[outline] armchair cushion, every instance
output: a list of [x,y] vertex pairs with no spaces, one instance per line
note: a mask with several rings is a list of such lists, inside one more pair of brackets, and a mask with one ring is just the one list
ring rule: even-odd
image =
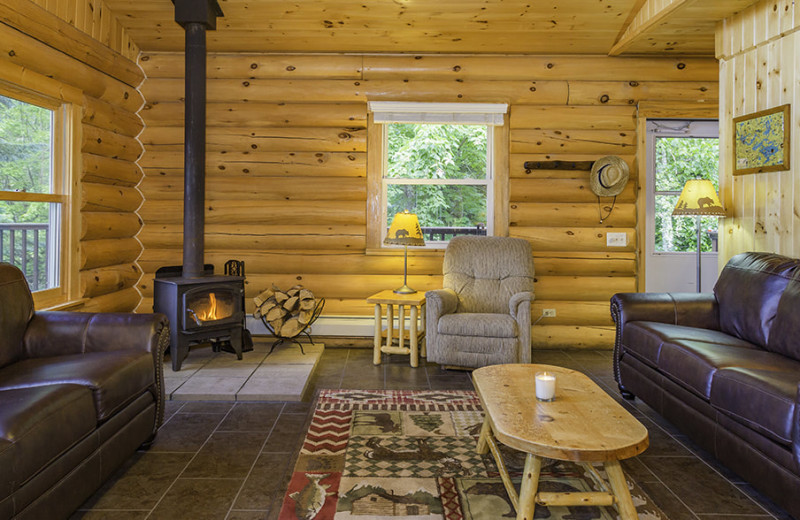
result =
[[442,316],[439,321],[437,333],[458,336],[472,336],[502,338],[514,338],[518,336],[518,328],[516,320],[508,314],[470,313],[457,313]]
[[7,390],[67,383],[85,386],[90,389],[96,411],[95,424],[106,419],[156,383],[152,357],[147,352],[130,350],[115,352],[97,352],[85,354],[74,354],[52,357],[25,359],[0,370],[0,390]]

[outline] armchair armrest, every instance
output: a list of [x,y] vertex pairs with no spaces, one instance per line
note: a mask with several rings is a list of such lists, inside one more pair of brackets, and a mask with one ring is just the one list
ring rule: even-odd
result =
[[428,360],[438,361],[438,352],[437,347],[439,343],[438,332],[438,323],[440,318],[445,315],[454,313],[458,305],[458,295],[451,289],[439,289],[425,292],[426,302],[426,322],[425,340],[427,347]]
[[528,291],[513,294],[509,301],[509,308],[511,316],[516,320],[519,328],[519,352],[518,363],[531,363],[531,302],[533,298],[533,293]]

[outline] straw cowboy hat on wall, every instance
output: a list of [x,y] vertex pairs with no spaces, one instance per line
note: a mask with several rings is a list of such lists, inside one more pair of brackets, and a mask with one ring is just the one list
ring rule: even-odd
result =
[[629,179],[629,168],[626,162],[618,156],[605,156],[595,161],[592,167],[589,180],[590,189],[598,196],[614,197],[621,193],[625,187]]

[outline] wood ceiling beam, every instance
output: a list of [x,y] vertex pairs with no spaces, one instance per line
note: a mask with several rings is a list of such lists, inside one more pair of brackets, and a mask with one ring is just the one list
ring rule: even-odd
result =
[[[667,5],[663,5],[660,9],[656,6],[664,1],[652,0],[645,0],[640,3],[640,9],[634,14],[633,19],[623,29],[609,52],[609,56],[617,56],[621,54],[648,34],[655,27],[677,11],[696,1],[697,0],[671,0]],[[644,11],[649,8],[653,10],[652,14],[648,15]]]

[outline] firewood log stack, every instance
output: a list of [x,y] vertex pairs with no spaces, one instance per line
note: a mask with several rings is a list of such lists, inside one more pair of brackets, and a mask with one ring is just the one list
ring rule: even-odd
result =
[[317,301],[312,292],[300,285],[296,285],[286,291],[281,290],[273,284],[271,288],[266,289],[254,298],[256,308],[253,314],[255,318],[264,320],[272,329],[277,337],[292,338],[300,334],[313,318]]

